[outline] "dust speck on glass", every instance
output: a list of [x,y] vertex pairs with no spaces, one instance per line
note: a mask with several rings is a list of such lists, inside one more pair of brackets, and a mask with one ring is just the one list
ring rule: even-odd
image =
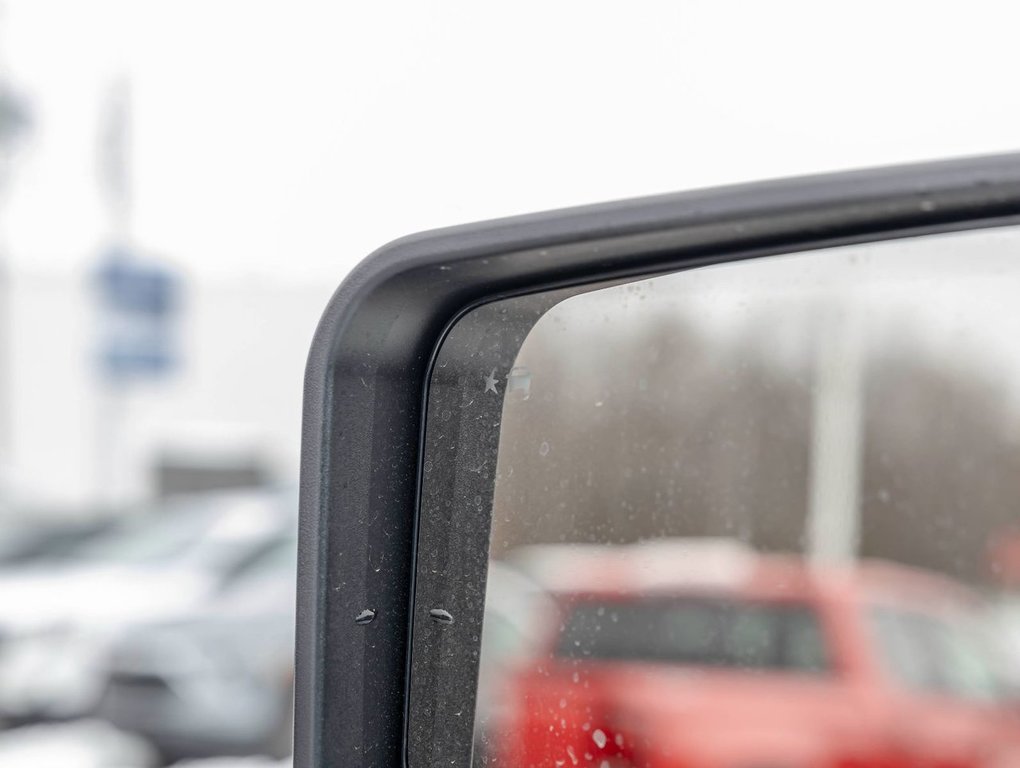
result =
[[[1006,227],[844,247],[708,267],[573,295],[506,300],[468,315],[447,343],[433,379],[429,407],[417,596],[425,620],[414,625],[410,754],[470,754],[474,766],[599,766],[603,768],[803,768],[829,766],[1020,765],[1020,230]],[[474,709],[473,727],[453,722]]]

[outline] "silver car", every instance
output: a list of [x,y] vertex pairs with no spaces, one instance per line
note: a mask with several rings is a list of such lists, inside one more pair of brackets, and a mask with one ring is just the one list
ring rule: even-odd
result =
[[99,713],[121,729],[138,733],[157,746],[166,760],[205,756],[262,754],[280,757],[290,753],[292,721],[293,643],[296,561],[296,540],[282,540],[252,563],[221,593],[200,609],[175,619],[137,627],[119,641],[110,658],[109,680]]
[[174,503],[152,514],[130,519],[105,535],[89,540],[56,563],[48,561],[0,574],[0,717],[12,722],[80,717],[92,713],[104,689],[106,658],[115,641],[137,624],[174,616],[204,603],[249,562],[282,538],[294,535],[294,506],[275,493],[209,495]]

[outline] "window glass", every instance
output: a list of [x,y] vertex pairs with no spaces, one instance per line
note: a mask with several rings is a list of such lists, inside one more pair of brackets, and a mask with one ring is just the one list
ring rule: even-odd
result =
[[911,689],[937,691],[940,687],[938,667],[939,662],[932,645],[924,635],[928,628],[919,617],[906,615],[890,609],[876,608],[871,613],[876,649],[887,673],[896,680]]
[[[1020,260],[1020,233],[1014,226],[866,244],[706,267],[578,293],[509,299],[473,311],[455,326],[439,355],[429,397],[417,576],[409,749],[434,763],[473,747],[475,765],[755,766],[928,764],[935,754],[968,765],[967,750],[977,742],[1020,761],[1020,712],[1000,679],[1017,679],[1020,625],[1006,609],[1020,598]],[[533,640],[508,663],[478,637],[508,622]],[[511,590],[481,591],[487,574],[515,575],[532,601]],[[881,752],[891,739],[913,751],[906,757]],[[476,708],[474,733],[457,719]]]
[[817,618],[808,607],[758,604],[706,598],[702,599],[646,599],[631,601],[585,600],[570,606],[556,645],[558,657],[702,666],[817,671],[825,666],[826,653]]
[[995,699],[999,694],[1001,689],[990,650],[973,629],[956,622],[929,620],[929,637],[934,647],[937,668],[940,672],[940,681],[946,690],[961,697],[973,699]]
[[943,617],[904,612],[888,608],[876,608],[871,611],[871,619],[880,656],[887,671],[906,686],[919,690],[941,693],[968,699],[993,699],[1002,694],[1004,686],[996,666],[996,655],[987,638],[981,637],[976,628],[966,626],[959,618]]

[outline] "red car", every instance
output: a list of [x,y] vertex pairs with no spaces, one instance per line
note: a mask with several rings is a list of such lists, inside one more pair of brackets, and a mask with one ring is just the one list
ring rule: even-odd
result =
[[505,682],[510,711],[490,737],[488,764],[510,768],[593,766],[611,768],[944,768],[1020,765],[1020,708],[1009,703],[995,673],[994,655],[980,633],[980,603],[969,591],[951,580],[918,570],[876,562],[845,569],[819,568],[794,557],[760,556],[736,546],[657,543],[627,547],[545,548],[528,568],[553,596],[559,612],[538,654],[524,662]]

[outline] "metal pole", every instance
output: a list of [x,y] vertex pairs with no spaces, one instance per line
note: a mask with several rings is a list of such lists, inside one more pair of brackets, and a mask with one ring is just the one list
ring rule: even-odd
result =
[[[4,217],[0,214],[0,502],[10,494],[13,442],[12,369],[12,340],[11,277],[12,273],[6,235],[2,228]],[[9,185],[14,157],[14,143],[25,128],[28,120],[18,101],[9,90],[5,61],[0,57],[0,206],[6,203],[6,195]],[[0,4],[0,37],[6,31],[4,6]],[[0,43],[0,53],[4,49]]]
[[[130,129],[131,125],[131,98],[130,83],[125,75],[114,82],[110,90],[100,139],[99,154],[99,178],[101,187],[105,193],[110,217],[111,239],[113,246],[127,252],[131,243]],[[125,388],[122,382],[114,380],[109,372],[104,370],[101,375],[96,411],[94,455],[95,489],[99,504],[111,506],[118,502],[121,484],[121,443],[127,403]]]
[[859,505],[862,451],[863,369],[865,362],[864,316],[860,306],[849,300],[834,299],[822,309],[822,319],[816,339],[807,536],[807,555],[814,564],[837,565],[852,563],[858,552],[860,533]]

